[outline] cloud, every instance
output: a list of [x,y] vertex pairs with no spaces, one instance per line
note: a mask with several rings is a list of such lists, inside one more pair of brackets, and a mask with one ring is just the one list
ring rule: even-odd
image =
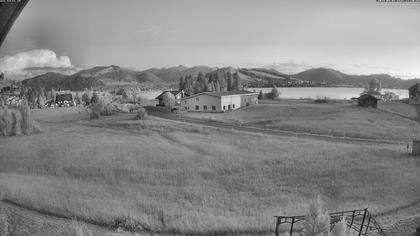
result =
[[[47,49],[36,49],[28,51],[19,53],[12,56],[6,56],[0,59],[0,71],[4,73],[7,78],[12,79],[19,80],[32,77],[39,74],[32,69],[43,68],[50,68],[53,70],[61,69],[66,70],[72,70],[73,66],[72,65],[69,56],[57,56],[55,52]],[[42,70],[34,70],[37,71],[44,71]]]

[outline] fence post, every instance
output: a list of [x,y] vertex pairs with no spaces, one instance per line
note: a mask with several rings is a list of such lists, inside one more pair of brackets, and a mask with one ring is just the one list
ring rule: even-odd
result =
[[351,222],[350,225],[350,229],[352,227],[355,215],[355,211],[353,211],[352,214]]
[[369,227],[369,226],[372,216],[369,214],[368,222],[366,227],[365,234],[366,236],[368,231]]
[[295,218],[293,216],[290,230],[290,236],[292,236],[293,232],[293,227],[295,222]]
[[364,211],[363,218],[361,223],[360,230],[358,236],[361,236],[362,234],[362,229],[363,231],[364,222],[366,217],[367,211],[367,207]]
[[275,236],[279,236],[279,228],[281,217],[276,217],[277,220],[276,221]]

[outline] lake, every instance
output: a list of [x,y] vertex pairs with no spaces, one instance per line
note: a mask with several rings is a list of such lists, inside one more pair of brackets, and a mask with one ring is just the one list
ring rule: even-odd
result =
[[[353,97],[359,97],[364,90],[364,88],[342,87],[277,87],[278,91],[281,93],[279,98],[296,99],[306,98],[315,99],[325,97],[332,99],[350,99]],[[382,89],[382,93],[386,92],[384,91],[392,92],[399,95],[399,99],[408,98],[408,89]],[[265,93],[271,92],[272,88],[246,88],[247,91],[255,92],[259,92],[261,90]]]
[[[359,97],[360,93],[364,91],[364,88],[342,87],[278,87],[279,92],[281,93],[280,98],[294,99],[307,98],[315,99],[325,97],[332,99],[349,99],[353,97]],[[386,91],[392,92],[399,95],[400,99],[408,98],[408,89],[382,89],[382,94]],[[163,91],[157,90],[152,90],[148,91],[142,91],[140,96],[144,97],[151,100],[157,96]],[[261,90],[265,93],[271,92],[272,88],[247,88],[245,89],[252,92],[254,91],[258,92]]]

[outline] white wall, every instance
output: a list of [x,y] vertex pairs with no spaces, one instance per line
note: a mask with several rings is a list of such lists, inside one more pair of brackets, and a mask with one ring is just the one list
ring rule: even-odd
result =
[[[193,111],[202,112],[221,112],[221,98],[216,97],[205,94],[195,96],[191,98],[183,99],[181,102],[181,110]],[[216,106],[216,110],[212,110],[212,106]],[[207,110],[203,110],[205,105],[207,106]],[[199,110],[196,110],[196,106],[198,106]]]
[[232,95],[230,96],[223,96],[222,99],[222,111],[224,106],[225,110],[224,108],[225,111],[229,110],[229,106],[231,110],[235,110],[239,108],[240,108],[241,104],[241,96],[239,95]]

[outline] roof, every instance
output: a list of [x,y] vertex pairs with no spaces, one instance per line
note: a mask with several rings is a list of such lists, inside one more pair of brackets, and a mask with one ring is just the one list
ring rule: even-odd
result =
[[[155,98],[156,99],[161,100],[159,99],[163,99],[163,95],[167,92],[169,92],[173,94],[175,96],[179,94],[182,90],[169,90],[167,91],[163,91],[160,95]],[[186,96],[190,96],[189,95],[185,93]]]
[[2,89],[4,87],[10,87],[11,85],[12,84],[8,81],[3,79],[1,80],[0,81],[0,89]]
[[379,100],[381,99],[373,95],[368,94],[364,94],[362,95],[357,99],[360,100],[365,100],[369,98],[373,98],[377,100]]
[[257,92],[241,91],[224,91],[220,92],[204,92],[192,95],[187,98],[187,99],[190,98],[203,95],[207,95],[215,97],[220,97],[220,98],[224,96],[228,96],[245,95],[258,95],[258,93]]
[[417,83],[413,85],[408,88],[409,89],[411,89],[415,87],[419,88],[420,87],[420,83]]

